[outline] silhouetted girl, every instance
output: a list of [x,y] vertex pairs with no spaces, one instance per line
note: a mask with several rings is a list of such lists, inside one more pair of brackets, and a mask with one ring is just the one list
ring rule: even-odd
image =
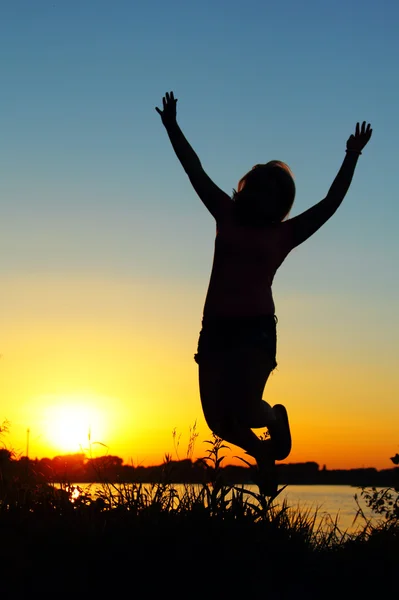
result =
[[[267,494],[273,496],[278,491],[273,461],[286,459],[291,449],[291,438],[286,409],[280,404],[273,407],[261,399],[269,374],[276,368],[276,325],[277,321],[272,293],[272,282],[276,272],[290,251],[310,237],[334,214],[348,191],[359,156],[370,138],[372,131],[369,124],[356,125],[355,134],[350,136],[346,145],[346,154],[341,167],[325,198],[299,216],[286,220],[294,201],[295,185],[291,171],[285,163],[276,160],[256,165],[239,181],[236,191],[231,198],[217,186],[204,171],[198,157],[184,136],[176,121],[176,100],[172,91],[163,97],[163,110],[156,108],[166,129],[175,152],[198,195],[216,221],[216,236],[213,266],[203,313],[202,328],[195,358],[199,366],[199,387],[204,416],[211,430],[221,438],[242,448],[258,462],[260,488]],[[271,439],[261,440],[251,429],[268,427]]]

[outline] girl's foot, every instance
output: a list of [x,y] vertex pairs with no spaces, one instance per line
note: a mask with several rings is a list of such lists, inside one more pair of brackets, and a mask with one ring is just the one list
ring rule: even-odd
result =
[[292,443],[287,411],[285,407],[281,404],[277,404],[272,408],[275,418],[275,419],[269,423],[268,429],[274,450],[274,459],[281,461],[288,457],[291,451]]

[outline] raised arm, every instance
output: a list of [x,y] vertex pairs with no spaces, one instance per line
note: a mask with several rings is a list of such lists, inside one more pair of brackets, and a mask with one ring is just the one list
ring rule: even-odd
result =
[[347,142],[346,149],[346,155],[339,171],[330,188],[326,197],[318,203],[298,216],[291,219],[286,222],[285,226],[291,229],[290,236],[293,247],[297,246],[307,239],[317,231],[335,212],[342,202],[350,186],[359,157],[363,149],[370,139],[372,132],[370,125],[363,122],[361,128],[357,122],[355,133],[350,136]]
[[163,111],[156,107],[156,111],[161,115],[162,122],[165,127],[174,150],[180,162],[196,192],[204,204],[217,221],[223,218],[232,205],[232,199],[216,185],[205,172],[197,155],[188,142],[177,123],[176,116],[176,106],[177,100],[172,92],[166,93],[163,99]]

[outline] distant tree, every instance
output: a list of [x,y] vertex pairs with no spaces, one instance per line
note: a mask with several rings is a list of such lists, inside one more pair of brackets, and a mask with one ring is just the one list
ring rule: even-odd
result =
[[[397,525],[399,521],[399,467],[394,469],[396,480],[395,486],[381,489],[377,489],[373,486],[371,489],[363,488],[361,494],[365,500],[368,507],[370,507],[374,513],[385,517],[386,520]],[[399,465],[399,454],[389,458],[394,465]]]
[[51,464],[54,474],[54,478],[63,480],[64,481],[68,480],[69,482],[76,481],[82,481],[85,473],[85,465],[87,461],[86,455],[82,453],[76,453],[78,454],[73,454],[57,456],[52,459]]
[[396,456],[390,458],[390,459],[393,463],[395,465],[399,465],[399,454],[394,455]]
[[121,474],[123,471],[123,459],[117,456],[109,455],[106,455],[87,460],[86,471],[90,481],[93,479],[105,479],[109,481],[115,481],[119,479]]
[[52,460],[48,458],[44,458],[39,461],[38,460],[37,469],[38,473],[40,473],[45,478],[49,480],[51,480],[54,473],[52,464]]

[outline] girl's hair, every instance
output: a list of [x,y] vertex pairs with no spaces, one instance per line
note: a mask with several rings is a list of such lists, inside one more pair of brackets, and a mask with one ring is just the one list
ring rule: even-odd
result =
[[238,181],[237,191],[233,190],[233,198],[236,202],[239,198],[244,189],[252,195],[260,196],[267,195],[267,188],[271,181],[276,184],[278,191],[279,189],[278,205],[276,212],[273,216],[273,220],[280,222],[286,218],[292,207],[295,196],[295,185],[292,173],[288,165],[281,161],[273,160],[265,164],[257,164]]

